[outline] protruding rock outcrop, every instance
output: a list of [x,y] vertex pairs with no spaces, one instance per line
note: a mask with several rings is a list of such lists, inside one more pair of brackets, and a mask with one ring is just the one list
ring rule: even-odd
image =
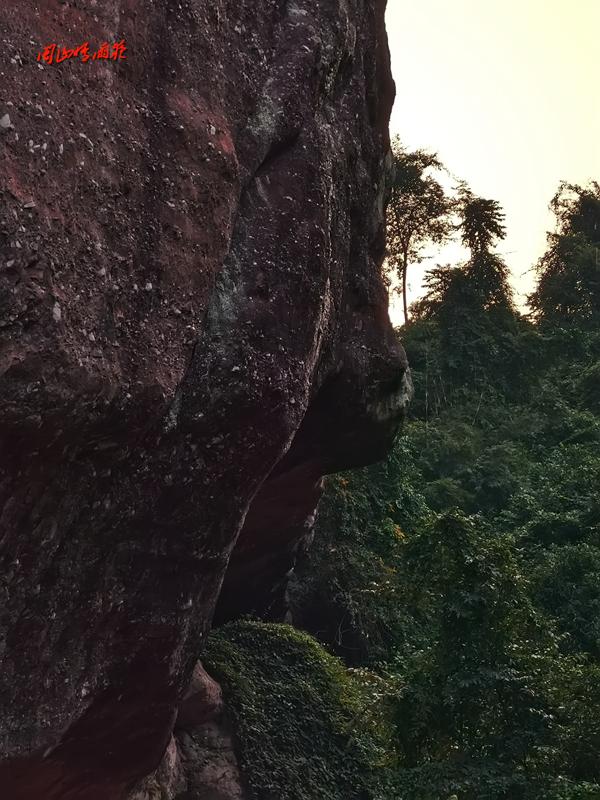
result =
[[[223,617],[272,603],[272,587],[282,582],[316,504],[322,474],[383,456],[395,432],[407,394],[404,356],[389,325],[380,268],[383,255],[387,124],[393,93],[381,0],[274,1],[114,0],[92,5],[70,0],[5,0],[0,8],[1,58],[0,133],[0,784],[10,800],[117,800],[157,766],[169,745],[180,699],[186,691],[231,558],[220,608]],[[36,62],[38,50],[53,42],[70,47],[126,40],[127,60]]]

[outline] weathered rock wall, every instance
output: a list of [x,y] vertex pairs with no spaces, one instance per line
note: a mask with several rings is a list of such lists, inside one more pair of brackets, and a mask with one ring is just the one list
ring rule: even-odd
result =
[[[380,269],[383,254],[387,125],[393,94],[383,20],[384,0],[103,0],[3,0],[0,10],[0,367],[0,785],[10,800],[117,800],[158,765],[170,741],[178,704],[189,682],[233,552],[218,613],[224,618],[255,608],[269,611],[315,507],[322,474],[383,456],[396,430],[407,392],[406,362],[390,327]],[[125,39],[128,50],[124,61],[36,63],[38,50],[52,42],[71,47]]]

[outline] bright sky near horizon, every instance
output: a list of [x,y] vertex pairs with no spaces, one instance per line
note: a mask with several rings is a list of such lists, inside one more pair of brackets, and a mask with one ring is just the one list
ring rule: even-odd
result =
[[[388,0],[387,24],[397,96],[391,122],[391,135],[399,134],[408,148],[424,147],[436,151],[451,173],[466,180],[476,194],[498,200],[506,211],[507,238],[500,249],[512,271],[514,285],[522,301],[535,280],[531,269],[544,250],[546,232],[553,224],[547,205],[562,180],[581,184],[600,175],[600,0]],[[410,300],[420,295],[424,270],[436,263],[436,258],[415,266],[409,274]],[[394,323],[402,322],[401,304],[393,300],[390,312]]]

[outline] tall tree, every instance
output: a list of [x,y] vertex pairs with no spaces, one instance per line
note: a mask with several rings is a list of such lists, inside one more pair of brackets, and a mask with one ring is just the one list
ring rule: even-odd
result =
[[472,259],[483,253],[489,253],[498,239],[503,239],[507,233],[504,224],[505,215],[499,203],[495,200],[478,197],[463,183],[460,188],[459,201],[461,220],[459,227],[463,244],[470,249]]
[[387,214],[388,260],[390,267],[396,271],[401,281],[405,322],[408,322],[407,275],[409,263],[422,259],[423,249],[428,244],[441,244],[446,241],[453,229],[451,220],[453,201],[447,195],[438,177],[444,168],[437,155],[423,150],[407,151],[397,137],[392,144],[393,162],[393,179]]
[[473,299],[476,306],[483,310],[488,310],[493,308],[512,309],[512,293],[509,282],[509,272],[507,266],[494,250],[498,241],[504,239],[507,233],[504,224],[505,215],[499,203],[495,200],[483,198],[474,195],[469,188],[463,185],[459,197],[459,205],[461,221],[459,227],[463,244],[470,249],[471,257],[466,266],[466,273],[472,292]]
[[548,234],[548,247],[538,264],[539,282],[529,301],[534,313],[540,320],[558,323],[573,322],[584,326],[595,325],[600,314],[600,184],[592,181],[587,187],[563,182],[549,205],[556,218],[556,231]]
[[[505,236],[504,215],[497,201],[476,197],[464,183],[459,189],[456,205],[460,221],[457,227],[463,244],[470,250],[470,258],[455,268],[437,267],[428,272],[425,279],[426,295],[412,307],[417,319],[436,325],[437,346],[427,359],[427,375],[437,384],[442,383],[448,401],[455,390],[460,394],[467,384],[484,392],[493,387],[505,389],[517,379],[522,367],[521,351],[515,338],[519,332],[509,279],[508,267],[494,250],[497,240]],[[409,339],[414,332],[406,331]]]

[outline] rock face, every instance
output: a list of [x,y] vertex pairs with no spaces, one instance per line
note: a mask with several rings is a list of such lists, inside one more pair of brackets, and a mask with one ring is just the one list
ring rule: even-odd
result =
[[[404,356],[390,327],[382,278],[387,127],[393,92],[383,20],[385,0],[115,0],[3,0],[0,11],[0,373],[0,787],[10,800],[120,800],[160,762],[170,745],[175,718],[218,601],[220,619],[253,609],[271,614],[314,511],[323,474],[380,458],[392,442],[409,389]],[[126,41],[126,60],[36,62],[41,47],[54,43],[70,47]]]
[[175,733],[157,771],[139,783],[127,800],[248,800],[235,749],[235,742],[219,686],[199,664],[195,668],[189,688],[179,706]]

